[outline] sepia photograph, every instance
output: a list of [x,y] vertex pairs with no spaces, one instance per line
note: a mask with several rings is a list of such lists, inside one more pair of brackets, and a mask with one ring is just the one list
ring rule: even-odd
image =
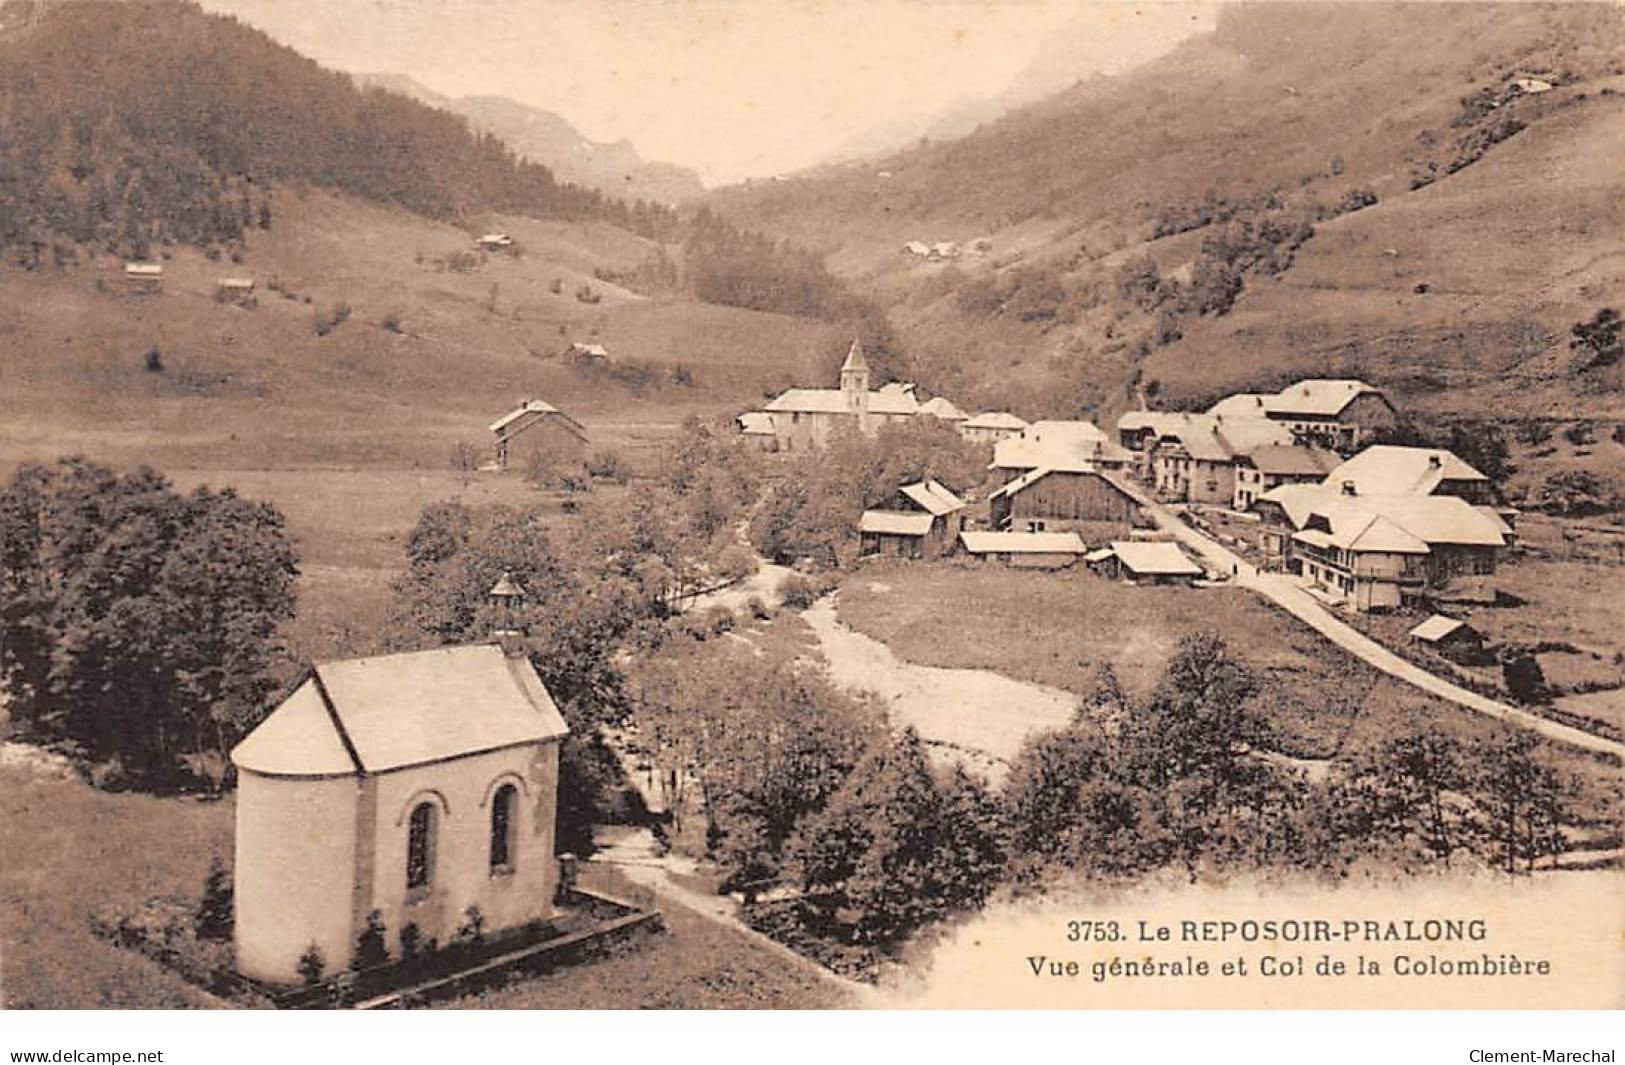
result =
[[[1157,2],[1051,0],[0,0],[0,1006],[7,1011],[708,1011],[1617,1010],[1625,1007],[1625,13],[1621,3]],[[1614,1041],[1480,1042],[1471,1061],[1614,1062]],[[64,1029],[11,1061],[154,1061],[132,1036],[86,1058]]]

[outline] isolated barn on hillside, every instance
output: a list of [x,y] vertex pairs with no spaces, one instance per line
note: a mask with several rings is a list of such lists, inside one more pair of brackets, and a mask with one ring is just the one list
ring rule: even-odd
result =
[[358,937],[375,909],[387,927],[389,952],[399,957],[401,929],[415,925],[421,939],[450,943],[472,905],[483,915],[488,934],[551,918],[558,877],[554,849],[559,747],[569,730],[525,654],[488,644],[318,664],[280,706],[231,753],[239,774],[234,874],[236,959],[243,975],[273,983],[298,982],[300,957],[314,945],[332,972],[352,964]]
[[495,437],[494,445],[495,459],[498,468],[506,469],[515,454],[524,456],[539,451],[551,458],[569,461],[578,460],[584,456],[588,441],[584,428],[572,418],[542,400],[528,399],[488,427]]
[[164,267],[159,263],[127,262],[123,269],[123,277],[126,288],[137,293],[153,293],[162,291],[164,279]]

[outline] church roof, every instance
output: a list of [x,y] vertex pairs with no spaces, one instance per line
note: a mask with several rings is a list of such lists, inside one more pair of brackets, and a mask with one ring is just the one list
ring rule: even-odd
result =
[[[841,414],[851,413],[845,392],[839,389],[792,388],[767,403],[764,410],[771,412],[821,413]],[[870,391],[868,395],[868,408],[869,413],[913,415],[918,413],[918,405],[913,396],[905,393],[878,391]]]
[[239,769],[271,776],[319,777],[382,772],[563,737],[570,731],[528,659],[508,656],[496,645],[484,644],[315,664],[309,677],[230,754]]

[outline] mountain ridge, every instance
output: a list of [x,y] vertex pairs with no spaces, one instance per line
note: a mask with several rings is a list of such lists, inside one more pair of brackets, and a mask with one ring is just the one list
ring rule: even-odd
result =
[[589,139],[558,113],[498,95],[448,96],[431,89],[409,76],[392,73],[358,73],[350,75],[359,86],[380,88],[405,95],[427,105],[466,117],[476,128],[500,138],[518,153],[550,168],[561,180],[590,187],[617,198],[675,205],[702,195],[705,189],[696,172],[673,163],[644,160],[630,141],[599,142]]

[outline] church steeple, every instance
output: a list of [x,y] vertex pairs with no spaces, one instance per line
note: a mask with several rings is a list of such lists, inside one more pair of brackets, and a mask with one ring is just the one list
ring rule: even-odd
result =
[[867,412],[869,389],[869,368],[863,354],[859,340],[854,339],[840,371],[840,387],[845,396],[847,409],[862,414]]

